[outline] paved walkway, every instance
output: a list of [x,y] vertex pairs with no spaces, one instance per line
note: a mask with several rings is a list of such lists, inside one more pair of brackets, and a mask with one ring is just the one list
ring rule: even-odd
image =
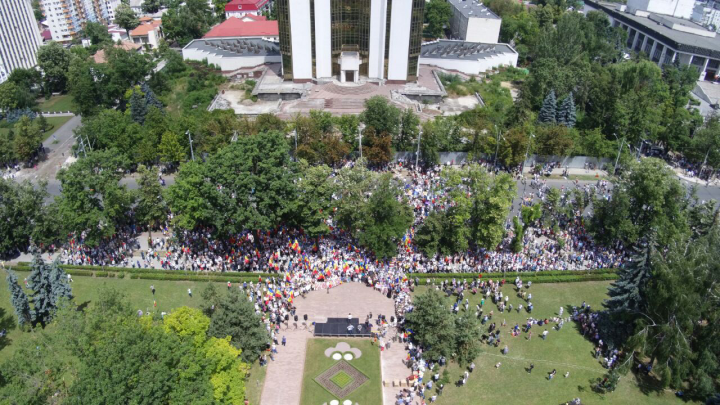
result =
[[[330,317],[347,317],[348,313],[363,321],[368,313],[372,312],[374,316],[381,314],[388,316],[394,315],[394,302],[378,292],[360,283],[348,283],[331,289],[329,295],[325,290],[310,292],[306,299],[299,298],[295,301],[299,318],[298,331],[294,329],[291,321],[290,329],[280,332],[280,336],[285,335],[287,339],[287,347],[280,346],[274,362],[270,360],[261,398],[261,405],[300,405],[307,339],[312,338],[312,331],[302,329],[303,315],[308,314],[308,326],[313,322],[323,322]],[[401,363],[404,353],[402,345],[391,345],[391,350],[382,353],[381,360],[383,374],[382,379],[401,379],[407,377],[408,371]],[[388,392],[389,398],[384,391],[385,405],[393,404],[394,393]]]

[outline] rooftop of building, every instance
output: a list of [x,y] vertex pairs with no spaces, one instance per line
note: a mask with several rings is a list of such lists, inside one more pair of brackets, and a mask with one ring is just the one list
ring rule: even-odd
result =
[[421,50],[421,58],[449,59],[460,60],[475,60],[502,53],[515,53],[515,50],[507,44],[489,44],[450,40],[439,40],[423,44]]
[[[656,38],[679,51],[684,52],[710,56],[716,58],[720,58],[720,38],[695,34],[691,32],[680,31],[676,28],[685,28],[690,31],[701,30],[707,31],[707,29],[686,19],[659,14],[646,12],[647,16],[636,15],[620,9],[621,5],[617,3],[610,3],[591,0],[585,0],[586,4],[594,8],[599,8],[608,13],[613,17],[631,26],[653,32]],[[670,28],[675,25],[676,29]]]
[[184,49],[194,49],[201,50],[221,56],[226,57],[272,56],[280,55],[279,49],[279,45],[275,42],[259,38],[228,38],[224,39],[197,39],[190,42]]
[[[137,44],[130,41],[122,41],[121,45],[114,45],[115,48],[121,48],[127,51],[133,50],[137,51],[142,48],[142,44]],[[99,49],[93,56],[94,62],[100,64],[106,62],[106,57],[104,49]]]
[[266,5],[270,0],[233,0],[225,6],[225,11],[256,11]]
[[244,21],[235,17],[231,17],[211,29],[203,38],[234,37],[267,37],[271,36],[275,37],[279,36],[278,21]]
[[162,25],[161,20],[157,20],[149,19],[151,20],[146,20],[137,27],[130,31],[130,35],[134,37],[141,36],[148,36],[149,32],[155,30]]
[[448,0],[449,3],[456,9],[463,13],[464,16],[470,18],[474,17],[477,18],[496,19],[501,19],[486,6],[482,2],[475,0]]

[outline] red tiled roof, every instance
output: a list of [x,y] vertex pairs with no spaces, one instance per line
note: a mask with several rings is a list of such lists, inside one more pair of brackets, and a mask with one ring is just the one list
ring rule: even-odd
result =
[[[143,47],[141,44],[137,44],[130,41],[122,41],[121,45],[114,45],[115,48],[121,48],[127,51],[134,50],[136,51]],[[93,56],[94,61],[99,64],[105,63],[106,59],[105,50],[100,48]]]
[[137,36],[147,36],[149,32],[154,30],[161,25],[161,20],[153,20],[148,22],[143,23],[134,29],[130,31],[130,35],[134,37]]
[[267,4],[269,0],[233,0],[225,6],[225,11],[256,11],[258,10]]
[[222,23],[217,25],[206,34],[203,38],[229,37],[278,36],[279,34],[278,21],[252,21],[246,22],[235,17],[231,17]]
[[46,29],[42,31],[41,36],[44,40],[50,40],[52,39],[52,35],[50,29]]

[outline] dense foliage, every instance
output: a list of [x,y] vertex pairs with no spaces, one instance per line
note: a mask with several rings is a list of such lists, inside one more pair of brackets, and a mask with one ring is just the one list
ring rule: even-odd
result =
[[57,403],[80,404],[125,403],[171,403],[175,402],[206,404],[221,403],[242,404],[245,396],[245,380],[249,366],[241,360],[244,351],[232,346],[229,338],[218,338],[207,335],[210,320],[198,310],[185,307],[176,309],[162,320],[136,313],[124,298],[113,290],[102,290],[98,296],[98,300],[81,312],[71,303],[56,310],[53,331],[42,331],[29,336],[18,343],[18,349],[3,365],[0,386],[0,401],[11,403]]

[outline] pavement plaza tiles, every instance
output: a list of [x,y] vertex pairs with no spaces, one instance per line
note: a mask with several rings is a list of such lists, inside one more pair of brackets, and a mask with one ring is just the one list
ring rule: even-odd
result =
[[[360,283],[347,283],[331,289],[329,294],[324,290],[311,292],[305,299],[297,299],[295,303],[298,316],[308,315],[307,325],[317,322],[324,322],[331,317],[339,318],[347,317],[348,313],[363,320],[367,313],[394,315],[394,302],[379,292]],[[305,330],[299,325],[297,330],[292,325],[286,330],[281,330],[280,334],[287,337],[287,346],[280,346],[274,362],[269,363],[261,397],[261,405],[300,405],[307,342],[312,336],[312,325]],[[381,372],[382,380],[403,379],[409,375],[408,369],[402,362],[406,354],[401,344],[396,344],[381,354]],[[393,404],[397,389],[392,387],[383,387],[384,404]]]

